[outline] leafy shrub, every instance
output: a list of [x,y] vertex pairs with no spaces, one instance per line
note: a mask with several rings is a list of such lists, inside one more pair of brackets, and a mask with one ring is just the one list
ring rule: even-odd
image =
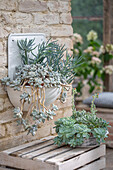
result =
[[77,90],[80,94],[81,96],[82,92],[82,88],[86,85],[84,84],[88,84],[90,88],[89,91],[91,93],[97,88],[99,92],[101,85],[103,84],[98,81],[98,80],[102,80],[100,81],[104,82],[106,73],[107,74],[109,75],[113,74],[113,65],[104,65],[107,63],[113,58],[112,51],[113,53],[113,46],[112,44],[108,44],[105,46],[102,45],[97,42],[97,38],[98,36],[96,32],[92,30],[87,35],[88,44],[86,49],[83,48],[83,42],[82,38],[80,34],[75,33],[73,37],[74,47],[73,51],[75,56],[82,56],[83,62],[83,64],[78,67],[74,69],[76,73],[76,77],[79,77],[79,81],[76,86]]

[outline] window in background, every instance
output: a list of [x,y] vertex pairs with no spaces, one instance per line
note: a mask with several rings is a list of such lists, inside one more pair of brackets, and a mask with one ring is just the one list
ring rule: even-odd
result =
[[[72,8],[72,12],[73,22],[72,24],[74,32],[81,34],[84,40],[86,47],[87,45],[86,36],[89,31],[91,30],[95,30],[98,34],[98,41],[101,42],[103,41],[103,0],[97,0],[93,1],[89,0],[71,0]],[[85,46],[84,47],[85,49]]]

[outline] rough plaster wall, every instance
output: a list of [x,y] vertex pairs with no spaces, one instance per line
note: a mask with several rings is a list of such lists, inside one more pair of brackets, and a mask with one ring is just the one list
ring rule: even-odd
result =
[[[73,32],[71,25],[72,20],[70,10],[71,12],[70,0],[18,0],[0,0],[0,78],[7,76],[7,66],[8,68],[7,61],[7,45],[8,35],[11,33],[45,33],[48,39],[50,36],[54,39],[57,39],[61,44],[65,44],[68,49],[72,48],[72,42],[70,37],[72,36]],[[38,139],[42,137],[47,136],[54,133],[53,128],[54,124],[54,120],[56,120],[61,117],[71,115],[71,89],[68,93],[68,98],[66,104],[61,104],[57,101],[55,102],[59,105],[59,110],[56,117],[51,121],[45,123],[45,124],[41,125],[38,131],[36,136],[32,137],[31,135],[26,135],[26,132],[23,131],[23,128],[17,127],[16,122],[13,117],[12,111],[13,107],[10,102],[8,98],[6,93],[0,84],[0,150],[1,150],[15,146],[32,140]]]

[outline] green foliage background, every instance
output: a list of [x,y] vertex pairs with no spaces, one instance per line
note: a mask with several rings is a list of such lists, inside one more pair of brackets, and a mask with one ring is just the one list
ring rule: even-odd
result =
[[[103,17],[103,0],[93,0],[95,1],[89,0],[71,0],[72,12],[72,16],[81,17],[79,16],[84,17]],[[86,19],[73,19],[73,23],[72,24],[74,32],[75,34],[75,32],[81,34],[83,38],[85,43],[84,48],[87,46],[86,36],[89,31],[93,29],[94,30],[98,33],[99,44],[100,43],[101,43],[103,39],[103,20],[95,21],[90,21]]]

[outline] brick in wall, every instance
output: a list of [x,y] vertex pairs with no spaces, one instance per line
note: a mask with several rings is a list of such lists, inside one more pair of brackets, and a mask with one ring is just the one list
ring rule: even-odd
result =
[[7,66],[7,57],[5,55],[1,55],[0,53],[0,67],[5,66]]
[[9,109],[0,113],[0,124],[3,124],[8,123],[12,121],[15,121],[15,117],[14,119],[12,109]]
[[66,24],[70,24],[69,25],[73,22],[72,21],[71,13],[61,13],[60,16],[60,23]]
[[7,13],[3,13],[2,16],[2,17],[4,20],[5,24],[9,25],[10,26],[14,25],[13,26],[20,24],[23,25],[27,25],[32,22],[33,18],[31,14],[22,13],[16,12],[18,13],[8,12]]
[[47,11],[47,3],[43,1],[38,1],[40,0],[37,1],[27,0],[25,1],[20,1],[19,6],[19,11],[24,12],[29,12],[27,13],[32,12],[39,12],[42,11],[40,12],[44,11],[42,12]]
[[1,112],[4,108],[3,106],[4,104],[4,99],[2,98],[0,98],[0,110]]
[[48,25],[60,24],[59,23],[59,14],[57,13],[49,13],[45,14],[41,13],[37,13],[35,14],[34,15],[34,23],[39,25],[44,23]]
[[39,139],[43,137],[49,136],[50,134],[50,128],[51,126],[49,125],[38,129],[38,131],[36,135],[34,136],[30,135],[32,134],[27,135],[27,132],[20,133],[17,135],[12,135],[6,138],[1,138],[0,141],[0,151],[5,150],[3,149],[7,149],[11,147],[17,146],[24,143],[29,142],[34,140]]
[[0,79],[7,76],[7,69],[4,67],[0,67]]
[[41,25],[38,26],[38,25],[34,27],[34,25],[32,26],[29,27],[31,28],[27,27],[23,27],[22,29],[22,33],[38,33],[36,32],[40,33],[44,33],[46,36],[50,37],[51,31],[51,27],[50,27],[46,25],[46,28],[43,24]]
[[47,5],[50,11],[53,12],[58,12],[58,6],[59,6],[58,2],[54,1],[51,1],[47,2]]
[[3,44],[4,43],[0,42],[0,54],[4,53],[3,52]]
[[59,1],[58,8],[58,12],[67,12],[71,11],[70,2],[68,1]]
[[0,10],[13,11],[11,10],[15,11],[17,8],[17,1],[13,0],[0,0]]
[[68,37],[73,35],[73,30],[71,26],[69,25],[60,25],[58,26],[51,26],[51,36],[56,37]]
[[0,138],[5,136],[5,126],[4,125],[0,125]]

